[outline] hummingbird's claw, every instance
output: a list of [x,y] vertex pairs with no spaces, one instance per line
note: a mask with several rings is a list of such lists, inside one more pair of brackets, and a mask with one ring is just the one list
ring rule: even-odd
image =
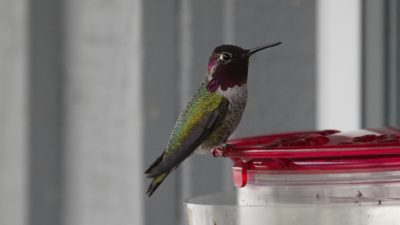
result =
[[223,156],[221,157],[226,157],[228,151],[230,151],[232,146],[234,145],[228,144],[224,142],[224,143],[220,145],[222,146],[216,147],[213,151],[213,156],[216,157]]

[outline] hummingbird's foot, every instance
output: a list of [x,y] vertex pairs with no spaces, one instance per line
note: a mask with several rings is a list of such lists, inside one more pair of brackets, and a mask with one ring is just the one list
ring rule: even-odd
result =
[[213,151],[213,155],[216,157],[220,156],[225,157],[226,157],[227,152],[230,150],[233,145],[229,144],[228,144],[224,142],[220,146],[216,147]]

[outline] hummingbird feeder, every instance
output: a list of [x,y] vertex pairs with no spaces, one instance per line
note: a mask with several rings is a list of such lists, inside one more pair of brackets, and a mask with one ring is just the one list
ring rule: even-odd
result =
[[263,224],[274,225],[334,225],[338,224],[353,225],[398,225],[400,220],[400,131],[396,128],[382,128],[378,129],[365,129],[352,132],[343,132],[332,130],[297,132],[244,138],[229,141],[226,147],[213,150],[215,156],[228,158],[233,161],[232,176],[236,191],[232,193],[224,193],[193,198],[186,202],[186,209],[190,225],[212,225],[216,224],[227,225],[239,224],[244,225],[259,225]]

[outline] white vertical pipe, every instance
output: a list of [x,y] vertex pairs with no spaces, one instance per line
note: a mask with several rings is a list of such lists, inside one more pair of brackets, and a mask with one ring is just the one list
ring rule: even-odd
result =
[[143,216],[144,192],[141,183],[143,179],[143,170],[142,159],[143,154],[142,73],[142,0],[99,1],[83,0],[65,1],[66,29],[65,43],[66,47],[65,100],[65,141],[65,170],[64,225],[75,225],[144,224]]
[[343,130],[351,130],[359,128],[361,124],[361,37],[361,0],[319,0],[317,8],[317,112],[317,122],[319,130],[329,128]]

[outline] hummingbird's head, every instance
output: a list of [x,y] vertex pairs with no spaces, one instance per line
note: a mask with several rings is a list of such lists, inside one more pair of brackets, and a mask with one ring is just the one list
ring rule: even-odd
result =
[[263,46],[248,50],[237,46],[231,45],[222,45],[215,48],[211,55],[209,59],[208,66],[208,73],[207,78],[208,82],[207,89],[211,92],[215,92],[219,87],[224,91],[235,86],[240,86],[247,83],[247,75],[248,71],[249,57],[253,54],[261,50],[281,44],[281,42],[275,43]]

